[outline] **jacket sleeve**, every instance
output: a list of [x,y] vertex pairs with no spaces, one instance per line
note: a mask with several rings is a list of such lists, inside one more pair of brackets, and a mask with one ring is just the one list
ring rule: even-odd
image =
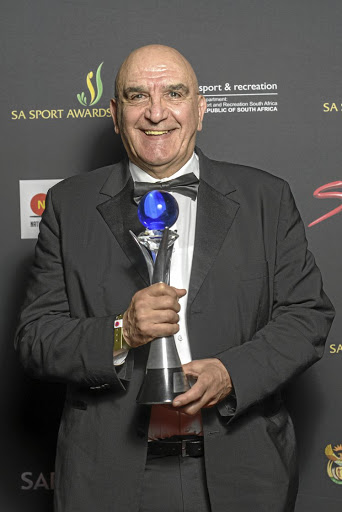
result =
[[40,232],[35,252],[35,259],[16,335],[15,345],[23,365],[31,376],[58,382],[70,383],[94,389],[111,388],[119,390],[125,389],[119,375],[126,379],[130,373],[127,362],[119,367],[117,372],[113,364],[113,326],[115,315],[102,317],[75,318],[71,316],[64,276],[63,259],[60,238],[60,230],[52,202],[52,189],[47,194],[46,207],[40,225]]
[[270,321],[247,342],[223,352],[217,356],[227,368],[234,386],[235,396],[231,397],[219,404],[220,415],[236,417],[243,413],[246,409],[261,402],[266,398],[280,390],[283,386],[318,360],[323,354],[324,346],[334,315],[334,308],[322,288],[321,274],[315,263],[313,255],[307,249],[307,243],[303,224],[296,206],[288,184],[284,182],[280,205],[277,232],[273,279],[273,305]]

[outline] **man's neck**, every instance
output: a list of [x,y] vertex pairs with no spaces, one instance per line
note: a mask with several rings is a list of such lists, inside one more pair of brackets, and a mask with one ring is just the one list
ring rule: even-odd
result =
[[173,164],[171,167],[163,165],[164,166],[156,166],[151,168],[145,163],[141,166],[139,162],[131,162],[136,166],[154,179],[161,180],[166,178],[170,178],[177,174],[179,170],[186,166],[193,156],[194,150],[184,162],[184,158],[178,165]]
[[174,173],[168,177],[161,178],[152,176],[129,160],[129,167],[132,177],[134,181],[144,181],[152,183],[158,181],[166,181],[170,179],[176,178],[185,174],[193,172],[199,178],[199,170],[198,159],[197,154],[193,153],[189,160],[178,170]]

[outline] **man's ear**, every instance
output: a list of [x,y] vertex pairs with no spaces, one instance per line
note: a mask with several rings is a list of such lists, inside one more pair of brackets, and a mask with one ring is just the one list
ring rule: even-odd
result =
[[119,134],[120,132],[118,123],[117,112],[117,108],[118,108],[116,99],[112,98],[110,101],[110,110],[114,125],[114,129],[116,134]]
[[202,123],[203,117],[207,107],[207,103],[205,98],[201,95],[199,95],[198,98],[198,103],[199,117],[197,131],[201,131],[202,129]]

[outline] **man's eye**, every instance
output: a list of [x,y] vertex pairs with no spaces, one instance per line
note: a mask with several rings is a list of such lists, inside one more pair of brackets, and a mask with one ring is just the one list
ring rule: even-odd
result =
[[170,97],[173,98],[180,98],[181,96],[178,92],[174,91],[170,91],[169,94]]
[[129,99],[134,100],[141,100],[145,98],[144,94],[140,93],[136,94],[135,94]]

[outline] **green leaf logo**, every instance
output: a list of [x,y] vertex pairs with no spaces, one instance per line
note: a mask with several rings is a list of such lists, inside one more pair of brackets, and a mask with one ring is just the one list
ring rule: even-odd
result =
[[[92,71],[87,74],[86,81],[87,86],[90,93],[90,101],[88,106],[94,105],[99,101],[102,96],[103,90],[103,86],[101,78],[101,72],[103,61],[98,67],[96,74],[96,83],[97,95],[93,85],[92,80],[94,75]],[[84,92],[80,93],[82,94],[77,94],[77,98],[81,105],[87,106],[87,98]]]

